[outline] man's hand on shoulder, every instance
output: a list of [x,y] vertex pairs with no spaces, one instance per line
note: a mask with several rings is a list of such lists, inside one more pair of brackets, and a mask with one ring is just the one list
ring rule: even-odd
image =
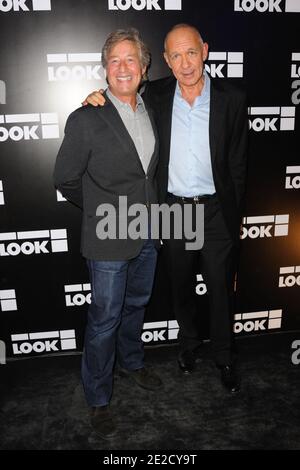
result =
[[94,91],[88,95],[82,103],[84,106],[88,104],[90,104],[95,107],[104,105],[106,100],[105,99],[103,96],[104,91],[105,90],[101,89],[98,91]]

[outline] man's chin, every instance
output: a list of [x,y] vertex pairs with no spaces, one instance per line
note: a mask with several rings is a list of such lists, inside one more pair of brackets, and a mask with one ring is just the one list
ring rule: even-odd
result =
[[131,88],[131,89],[122,88],[117,90],[116,90],[118,94],[118,95],[123,96],[129,96],[134,95],[136,94],[136,90],[135,90]]
[[193,86],[197,84],[197,81],[193,79],[182,79],[179,81],[181,85],[186,86]]
[[185,86],[194,86],[198,84],[201,78],[198,78],[194,76],[196,75],[192,75],[189,77],[185,76],[181,76],[179,80],[179,83]]

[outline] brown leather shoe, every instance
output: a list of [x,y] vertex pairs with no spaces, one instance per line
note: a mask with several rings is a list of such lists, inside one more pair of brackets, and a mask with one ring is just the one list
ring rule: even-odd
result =
[[153,372],[152,372],[147,368],[144,367],[139,369],[131,371],[121,368],[119,370],[121,376],[131,378],[136,384],[145,389],[154,391],[158,389],[162,386],[162,382],[159,376]]
[[93,428],[97,435],[104,439],[109,439],[113,437],[116,433],[117,429],[108,405],[104,406],[96,407],[91,408],[90,417],[90,421]]

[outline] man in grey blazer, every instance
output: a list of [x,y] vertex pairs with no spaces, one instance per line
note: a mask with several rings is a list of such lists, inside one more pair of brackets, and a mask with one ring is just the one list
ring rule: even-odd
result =
[[[155,176],[158,159],[157,136],[151,112],[145,105],[137,90],[150,62],[150,53],[135,29],[114,31],[108,37],[102,51],[102,61],[107,73],[108,87],[105,106],[101,107],[86,106],[76,110],[68,118],[65,130],[65,136],[57,157],[54,174],[55,185],[65,197],[83,209],[81,250],[88,263],[92,292],[92,297],[88,315],[82,364],[82,376],[86,400],[91,409],[91,423],[97,433],[105,439],[114,435],[116,427],[109,405],[112,393],[113,371],[116,355],[120,366],[120,372],[145,389],[155,390],[161,386],[160,378],[144,366],[144,355],[141,337],[145,307],[151,294],[157,257],[156,248],[152,239],[123,237],[118,231],[119,223],[130,219],[118,205],[120,196],[127,198],[127,207],[141,203],[145,208],[157,202]],[[117,232],[115,237],[103,235],[99,238],[99,223],[105,211],[98,210],[109,205],[115,210]]]

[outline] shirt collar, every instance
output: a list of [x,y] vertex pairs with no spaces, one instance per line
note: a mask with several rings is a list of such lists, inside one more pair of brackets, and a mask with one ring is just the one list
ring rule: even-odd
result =
[[[202,105],[208,101],[209,101],[210,95],[210,78],[208,74],[204,68],[203,77],[204,75],[204,85],[202,90],[201,95],[197,96],[197,97],[194,102],[193,107],[200,105]],[[177,80],[176,85],[175,96],[181,100],[183,100],[181,92],[178,81]]]
[[[106,93],[109,98],[118,110],[119,109],[128,109],[132,110],[131,106],[129,104],[122,101],[113,94],[109,88],[107,88]],[[143,100],[139,93],[137,93],[136,98],[137,103],[136,110],[137,111],[145,112],[145,105]]]

